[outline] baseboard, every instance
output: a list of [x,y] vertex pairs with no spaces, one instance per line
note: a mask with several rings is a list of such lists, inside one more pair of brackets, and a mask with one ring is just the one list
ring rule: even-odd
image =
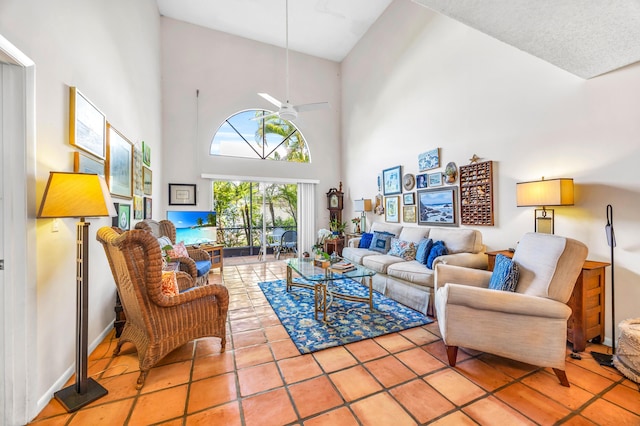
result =
[[[75,372],[75,361],[62,375],[59,379],[55,381],[49,389],[38,399],[36,416],[44,409],[51,400],[55,392],[63,388],[66,383]],[[88,347],[88,354],[91,354],[113,329],[113,321],[111,321],[103,331]]]

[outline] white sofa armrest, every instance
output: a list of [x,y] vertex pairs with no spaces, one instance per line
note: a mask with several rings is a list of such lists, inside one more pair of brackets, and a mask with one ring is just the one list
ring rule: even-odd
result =
[[448,283],[464,283],[469,286],[487,288],[491,278],[492,272],[484,270],[458,266],[440,263],[440,264],[435,265],[434,288],[435,291],[443,287]]
[[486,270],[488,266],[488,256],[484,253],[458,253],[454,254],[449,254],[440,256],[435,259],[433,265],[434,269],[437,264],[445,263],[445,264],[477,269]]
[[361,237],[353,237],[355,238],[350,238],[348,242],[348,247],[358,248],[359,247],[359,243],[361,239]]

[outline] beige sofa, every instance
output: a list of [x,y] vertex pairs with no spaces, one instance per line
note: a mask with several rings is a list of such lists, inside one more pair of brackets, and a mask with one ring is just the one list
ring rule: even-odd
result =
[[442,240],[450,253],[434,259],[433,270],[415,260],[407,261],[402,258],[359,247],[360,238],[353,238],[349,240],[348,246],[343,249],[342,256],[354,263],[362,265],[376,271],[373,281],[373,286],[375,290],[400,303],[425,314],[434,316],[433,304],[434,272],[436,264],[443,263],[480,269],[487,269],[487,258],[482,240],[482,234],[477,230],[465,228],[427,227],[413,227],[381,222],[374,222],[370,232],[388,232],[393,234],[401,240],[412,242],[417,245],[423,237],[430,238],[434,241]]

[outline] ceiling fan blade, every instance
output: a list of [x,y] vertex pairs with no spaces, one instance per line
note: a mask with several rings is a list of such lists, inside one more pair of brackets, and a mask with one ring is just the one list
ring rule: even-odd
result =
[[281,108],[282,104],[280,101],[270,95],[266,93],[258,93],[258,95],[279,108]]
[[315,110],[324,109],[329,108],[329,103],[327,102],[318,102],[320,103],[315,103],[303,104],[295,106],[295,109],[299,112]]

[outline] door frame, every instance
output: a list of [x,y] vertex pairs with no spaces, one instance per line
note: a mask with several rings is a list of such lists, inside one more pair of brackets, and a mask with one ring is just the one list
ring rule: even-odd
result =
[[0,34],[0,62],[4,63],[2,77],[2,115],[1,138],[3,183],[2,224],[4,236],[2,243],[6,266],[2,272],[0,292],[4,297],[1,302],[4,319],[0,333],[0,347],[5,349],[1,361],[4,374],[0,380],[0,400],[3,410],[2,424],[25,424],[37,414],[37,391],[36,387],[37,369],[37,325],[36,228],[35,224],[36,176],[35,145],[36,141],[35,100],[35,63]]

